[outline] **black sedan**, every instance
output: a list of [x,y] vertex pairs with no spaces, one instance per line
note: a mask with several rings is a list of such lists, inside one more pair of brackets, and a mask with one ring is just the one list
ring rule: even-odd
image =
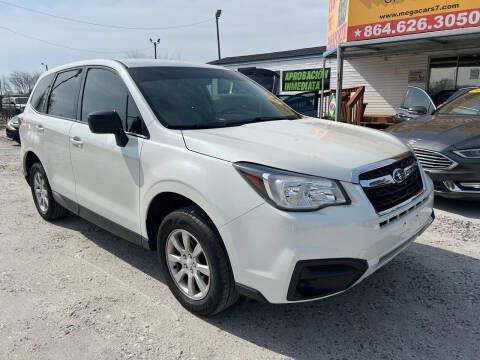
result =
[[19,129],[19,125],[22,119],[23,115],[19,114],[11,118],[7,123],[6,129],[6,133],[7,137],[20,143]]
[[436,193],[441,196],[445,197],[469,199],[480,199],[480,89],[468,91],[469,92],[445,104],[431,115],[421,117],[392,126],[387,131],[395,135],[412,148],[424,169],[430,176],[434,182]]

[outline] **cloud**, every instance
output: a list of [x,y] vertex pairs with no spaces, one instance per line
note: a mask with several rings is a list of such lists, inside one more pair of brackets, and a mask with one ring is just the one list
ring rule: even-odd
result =
[[159,52],[162,57],[173,57],[196,62],[206,62],[217,58],[214,14],[217,8],[223,9],[220,25],[222,56],[232,56],[262,52],[277,51],[323,45],[326,40],[327,0],[280,0],[265,2],[250,0],[178,0],[172,1],[158,0],[118,1],[110,0],[96,1],[92,0],[78,1],[69,0],[40,2],[29,0],[14,3],[24,6],[59,15],[93,22],[145,27],[161,27],[196,22],[212,17],[210,22],[193,27],[170,30],[149,30],[133,31],[110,29],[69,22],[40,15],[0,4],[1,25],[38,38],[73,47],[106,51],[123,51],[119,54],[95,54],[58,48],[0,30],[0,44],[3,55],[0,59],[0,73],[6,74],[13,69],[41,70],[40,62],[47,62],[51,67],[75,60],[103,57],[120,58],[128,53],[141,52],[148,56],[154,56],[148,40],[150,37],[161,38]]

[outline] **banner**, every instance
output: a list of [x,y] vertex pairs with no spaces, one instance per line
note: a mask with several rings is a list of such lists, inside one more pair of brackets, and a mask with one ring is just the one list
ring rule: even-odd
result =
[[329,14],[328,19],[327,42],[327,50],[335,46],[339,43],[345,42],[347,39],[347,24],[348,6],[349,0],[329,0]]
[[[338,36],[326,41],[329,49],[342,41],[355,41],[438,31],[480,26],[480,0],[474,0],[356,0],[348,2],[346,29],[341,25],[336,31],[342,33],[346,30],[346,36]],[[335,19],[338,15],[335,10],[341,4],[342,0],[329,0],[332,11],[332,18]],[[328,26],[330,38],[330,22]]]
[[324,76],[325,80],[325,90],[330,89],[330,68],[326,68],[324,74],[323,69],[309,69],[301,70],[283,71],[282,84],[282,91],[285,92],[293,91],[298,92],[317,91],[321,91],[322,79]]

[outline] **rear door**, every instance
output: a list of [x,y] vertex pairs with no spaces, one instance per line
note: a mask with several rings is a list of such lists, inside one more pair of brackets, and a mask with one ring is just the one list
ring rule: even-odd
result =
[[436,108],[430,96],[423,89],[416,87],[408,87],[407,92],[397,112],[396,120],[399,121],[410,120],[419,117],[419,116],[432,114]]
[[[141,116],[122,79],[114,70],[101,67],[89,67],[87,71],[81,98],[79,121],[73,125],[70,135],[70,143],[72,163],[76,179],[76,193],[80,214],[94,221],[102,221],[106,219],[140,235],[139,206],[139,190],[142,180],[140,162],[140,156],[143,139]],[[88,124],[88,114],[98,111],[116,111],[122,120],[129,140],[125,147],[119,147],[116,143],[115,136],[110,134],[93,134],[90,130]],[[113,232],[119,229],[109,229]]]
[[75,180],[71,164],[70,153],[70,143],[69,136],[70,130],[76,118],[78,99],[83,72],[83,68],[77,68],[58,73],[49,93],[48,99],[46,103],[46,114],[36,116],[36,122],[34,130],[44,140],[41,140],[41,150],[43,159],[45,159],[44,166],[46,170],[52,190],[71,200],[75,201]]

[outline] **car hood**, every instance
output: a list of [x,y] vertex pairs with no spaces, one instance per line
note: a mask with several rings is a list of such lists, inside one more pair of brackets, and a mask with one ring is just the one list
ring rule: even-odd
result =
[[184,130],[183,133],[186,146],[189,150],[231,162],[249,162],[295,172],[345,181],[352,181],[352,170],[362,166],[384,160],[408,151],[407,147],[394,137],[386,133],[356,126],[309,118],[297,120],[287,120],[256,123],[233,127],[199,130]]
[[456,145],[462,145],[480,141],[480,116],[450,115],[433,115],[431,116],[423,116],[416,119],[403,122],[388,129],[388,131],[407,143],[414,147],[432,149],[430,150],[442,151]]

